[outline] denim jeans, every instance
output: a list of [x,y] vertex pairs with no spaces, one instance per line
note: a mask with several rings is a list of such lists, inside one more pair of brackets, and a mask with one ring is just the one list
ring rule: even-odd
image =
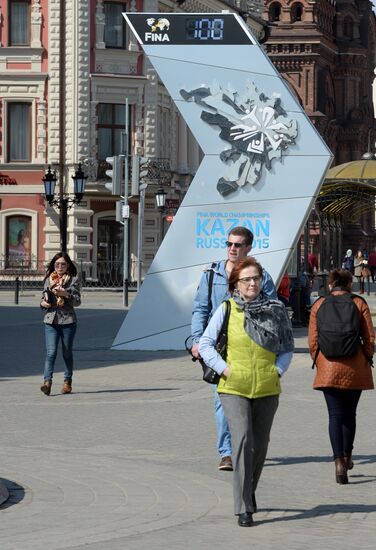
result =
[[59,340],[61,340],[63,357],[65,365],[64,374],[64,380],[71,380],[73,372],[73,355],[72,351],[74,338],[76,331],[76,323],[64,325],[52,324],[45,324],[46,359],[44,369],[44,380],[52,380],[54,371],[54,367],[58,349]]
[[216,385],[212,385],[213,395],[214,393],[214,399],[215,417],[217,432],[217,448],[219,453],[221,457],[231,456],[232,452],[231,441],[231,437],[228,423],[224,413],[220,399],[216,389],[217,387]]
[[357,407],[361,394],[361,390],[344,390],[333,388],[325,388],[323,391],[327,406],[329,415],[329,435],[334,459],[343,457],[351,454],[353,447],[353,442],[355,437],[356,425],[356,413]]

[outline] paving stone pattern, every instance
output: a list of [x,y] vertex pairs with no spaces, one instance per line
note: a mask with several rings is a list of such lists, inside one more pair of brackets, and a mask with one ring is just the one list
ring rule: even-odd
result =
[[[0,293],[0,324],[1,344],[0,367],[0,477],[10,496],[0,507],[0,550],[69,550],[224,549],[263,549],[282,548],[287,550],[320,549],[363,550],[376,548],[376,393],[364,392],[359,406],[354,468],[347,486],[336,485],[327,430],[327,416],[322,395],[311,389],[314,374],[307,352],[306,329],[295,329],[297,351],[290,369],[282,381],[283,391],[272,433],[268,456],[257,494],[259,511],[255,516],[256,525],[249,529],[238,527],[233,514],[232,473],[217,471],[219,459],[216,453],[212,394],[210,387],[201,381],[199,369],[182,352],[110,352],[109,347],[124,315],[120,294],[89,294],[79,312],[79,326],[75,346],[76,371],[71,395],[61,395],[62,364],[59,358],[51,396],[46,398],[39,390],[44,356],[43,334],[37,295],[21,296],[19,306],[13,306],[11,294]],[[376,298],[369,298],[372,309],[376,309]]]

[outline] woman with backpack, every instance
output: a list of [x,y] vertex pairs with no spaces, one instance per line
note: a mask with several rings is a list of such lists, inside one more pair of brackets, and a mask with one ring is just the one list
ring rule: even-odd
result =
[[279,395],[281,391],[279,379],[287,369],[290,363],[294,346],[291,326],[285,306],[278,300],[273,300],[261,292],[263,272],[261,265],[252,257],[246,257],[236,262],[229,276],[229,290],[232,297],[229,301],[230,310],[227,334],[227,352],[225,361],[216,350],[217,340],[223,326],[225,309],[223,304],[216,310],[200,340],[199,352],[206,364],[220,375],[217,389],[230,428],[232,448],[234,507],[239,526],[248,527],[253,524],[252,514],[256,511],[255,493],[265,460],[274,416],[278,407]]
[[362,297],[351,294],[352,282],[352,273],[343,269],[335,269],[329,273],[328,280],[329,296],[318,300],[312,306],[309,325],[309,350],[317,370],[312,388],[323,391],[329,415],[329,435],[335,463],[335,481],[340,484],[348,483],[347,471],[353,469],[352,453],[356,427],[356,410],[362,391],[374,388],[371,369],[375,337],[370,311],[366,302]]

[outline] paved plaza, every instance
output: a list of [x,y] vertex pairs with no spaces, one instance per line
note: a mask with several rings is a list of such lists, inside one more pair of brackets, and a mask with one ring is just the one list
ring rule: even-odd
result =
[[[0,508],[0,550],[176,550],[236,549],[331,550],[363,550],[376,548],[376,392],[364,392],[359,406],[354,468],[347,486],[336,485],[327,430],[327,415],[322,394],[311,389],[314,374],[307,351],[306,329],[295,329],[296,351],[292,365],[284,378],[280,405],[272,431],[269,452],[257,494],[259,511],[255,516],[255,527],[239,528],[233,515],[232,473],[218,471],[211,387],[200,380],[200,371],[184,352],[150,352],[110,351],[111,342],[125,314],[120,293],[84,293],[83,306],[78,310],[79,326],[75,342],[75,371],[72,395],[61,395],[62,363],[59,359],[51,396],[46,398],[40,391],[44,354],[44,344],[38,294],[24,293],[15,306],[12,293],[0,292],[1,355],[0,361],[0,476],[10,496]],[[369,297],[372,311],[376,314],[376,296]]]

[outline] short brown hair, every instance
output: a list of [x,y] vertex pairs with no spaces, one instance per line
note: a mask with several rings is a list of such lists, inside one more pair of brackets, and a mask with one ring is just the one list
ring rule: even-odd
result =
[[339,286],[344,287],[348,287],[352,282],[352,276],[351,272],[345,269],[334,269],[329,273],[327,283],[333,287],[337,287]]
[[252,246],[253,240],[253,236],[252,232],[248,229],[244,227],[240,226],[238,226],[230,230],[228,236],[233,235],[243,237],[247,246]]
[[240,272],[244,269],[251,266],[255,267],[258,271],[261,279],[263,275],[263,268],[255,258],[251,257],[246,257],[237,261],[234,266],[230,274],[229,279],[229,285],[228,283],[230,293],[232,293],[235,289],[236,284],[239,280]]

